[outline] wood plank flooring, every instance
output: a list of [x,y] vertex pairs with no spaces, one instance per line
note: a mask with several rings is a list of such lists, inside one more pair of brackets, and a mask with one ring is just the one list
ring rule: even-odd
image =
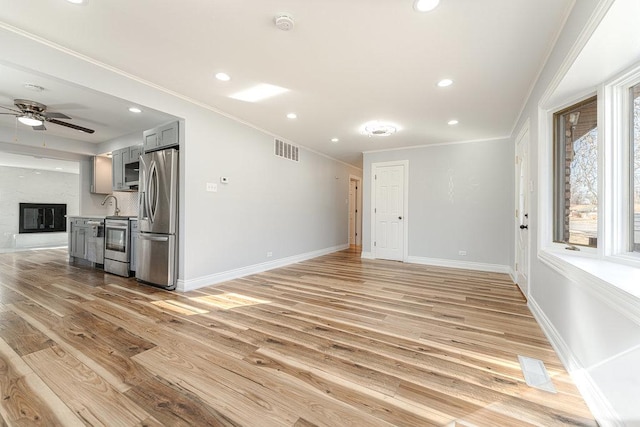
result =
[[[0,254],[0,414],[4,425],[207,426],[441,426],[598,425],[528,309],[523,297],[506,275],[412,265],[383,261],[361,260],[357,252],[349,250],[187,293],[167,292],[95,270],[67,264],[66,250],[55,249]],[[552,394],[526,386],[516,355],[529,356],[543,360],[559,393]]]

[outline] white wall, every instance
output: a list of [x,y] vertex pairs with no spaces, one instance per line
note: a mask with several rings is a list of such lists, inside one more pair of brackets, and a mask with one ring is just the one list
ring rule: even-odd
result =
[[32,233],[19,235],[19,203],[67,203],[67,215],[73,215],[78,213],[79,205],[79,178],[77,174],[66,173],[41,170],[36,174],[36,170],[12,167],[0,166],[0,249],[24,247],[67,245],[67,233]]
[[[640,318],[640,307],[634,319],[600,294],[591,292],[585,282],[571,273],[560,273],[538,259],[540,224],[537,212],[549,210],[546,204],[541,205],[539,187],[541,176],[537,175],[540,160],[537,155],[540,145],[546,142],[546,135],[541,135],[537,125],[543,117],[539,117],[539,105],[547,90],[562,77],[566,68],[565,59],[571,56],[573,49],[587,34],[582,34],[591,22],[591,16],[601,8],[608,5],[609,1],[581,0],[576,3],[555,47],[532,92],[513,134],[513,141],[527,118],[531,123],[530,169],[532,174],[534,192],[531,198],[529,231],[531,236],[530,305],[563,360],[578,382],[580,389],[601,425],[640,425],[640,408],[638,404],[640,393],[640,326],[635,319]],[[581,88],[585,93],[596,88]],[[629,52],[633,57],[638,52]]]
[[[34,70],[128,100],[133,103],[168,113],[185,121],[185,143],[181,146],[180,167],[180,220],[179,287],[184,289],[209,283],[226,277],[276,265],[277,260],[289,261],[347,245],[349,174],[361,176],[360,170],[303,149],[300,164],[295,164],[275,157],[272,153],[272,135],[229,118],[203,105],[161,90],[124,74],[120,74],[78,56],[71,55],[6,29],[0,29],[0,57],[9,64]],[[206,193],[206,182],[218,182],[219,192]],[[224,187],[219,181],[220,176],[228,176],[231,182]],[[273,252],[271,259],[266,257],[267,252]],[[292,142],[304,145],[304,140]]]
[[[363,253],[371,252],[371,167],[372,163],[400,160],[409,160],[409,211],[407,216],[409,261],[452,265],[463,267],[502,271],[508,271],[513,258],[513,169],[514,147],[508,139],[441,145],[368,153],[364,153],[363,230]],[[467,251],[467,256],[459,256],[459,250]]]

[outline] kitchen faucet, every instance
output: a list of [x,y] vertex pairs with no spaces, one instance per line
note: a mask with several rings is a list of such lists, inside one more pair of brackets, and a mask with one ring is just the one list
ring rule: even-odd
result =
[[106,198],[102,201],[101,205],[104,206],[106,202],[109,198],[113,198],[115,202],[115,209],[114,214],[115,216],[119,216],[120,211],[118,207],[118,204],[117,199],[114,195],[110,194],[105,197]]

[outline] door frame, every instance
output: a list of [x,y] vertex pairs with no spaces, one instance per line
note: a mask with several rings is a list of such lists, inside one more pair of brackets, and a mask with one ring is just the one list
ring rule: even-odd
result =
[[[530,292],[531,249],[531,241],[532,239],[530,227],[526,232],[528,233],[524,257],[526,261],[526,266],[523,272],[526,278],[526,291],[522,289],[519,279],[517,264],[519,260],[518,254],[519,250],[519,237],[520,229],[519,216],[517,211],[519,204],[519,190],[520,170],[518,161],[519,145],[526,135],[528,140],[524,142],[527,144],[526,175],[526,179],[524,191],[526,195],[528,214],[531,212],[531,193],[530,195],[531,176],[530,157],[531,159],[530,145],[530,120],[527,119],[518,133],[515,140],[514,153],[514,175],[515,179],[514,198],[514,207],[516,210],[514,225],[514,263],[513,268],[514,272],[513,277],[515,282],[522,293],[528,300]],[[531,224],[531,219],[529,215],[527,225]]]
[[403,247],[402,262],[407,262],[408,258],[408,241],[409,219],[408,211],[409,189],[409,160],[395,160],[397,161],[377,162],[371,164],[370,186],[371,190],[371,207],[370,214],[371,238],[370,247],[373,260],[377,258],[376,253],[376,247],[374,243],[376,240],[376,216],[375,212],[376,204],[376,185],[375,178],[377,167],[399,166],[403,166],[404,170],[403,189],[403,218],[404,222],[403,231]]
[[[362,178],[358,176],[354,175],[349,175],[349,192],[350,190],[351,181],[356,181],[355,207],[357,211],[355,219],[356,236],[355,243],[356,246],[362,246]],[[352,231],[350,225],[349,216],[347,216],[347,220],[348,224],[347,228],[348,230],[348,239],[347,241],[350,245],[350,239]],[[352,208],[350,198],[348,202],[348,213],[350,214]]]

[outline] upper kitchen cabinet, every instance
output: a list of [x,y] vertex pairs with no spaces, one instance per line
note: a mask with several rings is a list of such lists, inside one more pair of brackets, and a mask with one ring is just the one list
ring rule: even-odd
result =
[[113,167],[112,180],[112,187],[113,191],[131,191],[137,189],[138,181],[138,170],[139,158],[142,152],[142,145],[138,145],[115,150],[112,153],[112,163]]
[[179,145],[179,122],[177,121],[152,129],[148,130],[143,133],[144,149],[144,153]]
[[109,194],[112,190],[112,160],[107,157],[99,156],[93,156],[91,159],[91,179],[90,192],[96,194]]

